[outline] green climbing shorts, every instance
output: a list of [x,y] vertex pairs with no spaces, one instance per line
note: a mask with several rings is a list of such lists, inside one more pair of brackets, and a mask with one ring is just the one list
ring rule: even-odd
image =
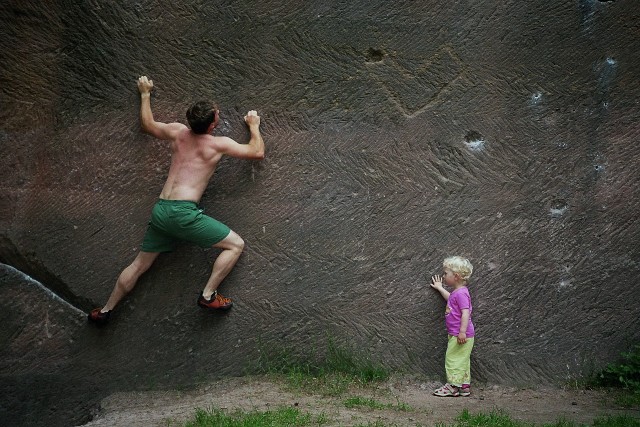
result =
[[204,214],[202,209],[198,207],[196,203],[191,201],[169,200],[160,199],[153,208],[151,218],[143,240],[142,251],[147,252],[167,252],[173,250],[177,241],[186,241],[194,243],[204,248],[210,247],[221,241],[228,236],[231,230],[224,224]]

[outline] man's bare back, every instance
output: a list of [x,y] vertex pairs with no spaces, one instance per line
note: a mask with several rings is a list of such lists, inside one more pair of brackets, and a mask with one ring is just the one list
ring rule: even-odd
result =
[[[251,133],[249,144],[242,145],[227,137],[219,137],[208,134],[197,134],[181,123],[173,123],[165,124],[154,121],[151,113],[149,96],[154,83],[143,75],[137,83],[142,97],[141,110],[142,127],[144,131],[159,138],[171,141],[172,159],[167,180],[160,195],[161,199],[199,201],[223,154],[227,154],[234,157],[249,159],[262,159],[264,155],[264,144],[259,132],[260,118],[254,110],[250,111],[245,118]],[[212,123],[211,131],[218,124],[218,114],[216,110],[216,120]]]
[[198,203],[210,179],[214,173],[217,165],[222,156],[221,152],[216,149],[216,137],[208,135],[196,135],[185,126],[177,134],[175,138],[171,143],[171,164],[166,182],[160,195],[160,199],[173,200],[189,200]]

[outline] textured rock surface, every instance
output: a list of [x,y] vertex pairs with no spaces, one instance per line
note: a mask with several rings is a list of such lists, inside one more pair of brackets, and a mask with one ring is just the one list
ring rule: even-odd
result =
[[[54,352],[33,352],[22,362],[3,349],[2,391],[24,389],[23,376],[38,378],[42,358],[68,376],[58,387],[88,387],[96,395],[115,389],[181,385],[215,376],[241,374],[257,357],[261,342],[269,347],[293,346],[303,351],[326,344],[326,333],[363,350],[389,367],[441,375],[444,355],[443,301],[426,285],[447,254],[469,256],[476,267],[471,287],[478,338],[473,361],[474,377],[487,381],[529,383],[561,381],[603,365],[640,338],[636,282],[640,268],[638,212],[640,16],[634,1],[442,2],[427,7],[417,2],[305,2],[301,1],[219,2],[4,2],[0,7],[0,123],[0,261],[25,271],[73,305],[85,311],[105,301],[119,272],[135,255],[169,163],[165,144],[139,132],[136,77],[149,74],[157,86],[151,102],[158,121],[184,121],[184,111],[195,99],[213,98],[220,104],[224,121],[218,132],[244,142],[248,136],[241,117],[251,108],[261,113],[268,157],[261,163],[224,159],[202,201],[209,214],[225,222],[248,242],[246,252],[221,289],[238,301],[229,317],[212,317],[196,311],[195,299],[209,273],[214,252],[187,246],[161,257],[118,311],[110,330],[94,331],[77,322],[75,311],[53,309],[52,337],[30,334],[33,344],[53,339]],[[9,323],[35,331],[43,311],[4,301],[2,315]],[[3,295],[23,301],[22,279],[4,279]],[[51,304],[33,289],[27,296],[40,309]],[[6,333],[1,346],[16,346],[17,335]],[[30,406],[0,405],[13,415]]]

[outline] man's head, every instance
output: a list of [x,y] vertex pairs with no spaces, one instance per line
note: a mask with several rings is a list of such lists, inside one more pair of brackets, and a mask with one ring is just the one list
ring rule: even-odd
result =
[[217,126],[219,118],[218,110],[216,105],[206,101],[199,101],[193,105],[188,109],[186,114],[189,125],[192,131],[197,134],[204,134],[209,132]]

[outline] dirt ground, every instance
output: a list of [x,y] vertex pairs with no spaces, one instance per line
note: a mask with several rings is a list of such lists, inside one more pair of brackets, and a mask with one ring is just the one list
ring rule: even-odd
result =
[[[163,391],[124,393],[116,393],[103,400],[96,416],[87,426],[179,426],[194,416],[196,408],[218,408],[231,411],[236,409],[265,411],[284,406],[297,407],[300,411],[317,415],[325,414],[330,426],[350,426],[381,421],[386,425],[409,426],[431,426],[439,422],[452,422],[465,407],[471,412],[489,412],[494,409],[504,409],[512,418],[540,423],[556,421],[560,418],[591,424],[594,418],[604,415],[629,414],[640,419],[640,411],[620,408],[613,405],[611,396],[601,391],[549,388],[519,389],[488,385],[475,387],[470,397],[447,398],[434,397],[430,392],[441,384],[405,378],[394,378],[374,388],[353,389],[339,397],[326,397],[289,391],[286,386],[268,377],[243,377],[225,379],[191,391]],[[383,403],[410,405],[410,410],[387,409],[380,410],[361,407],[350,409],[345,407],[344,400],[352,396],[368,397]]]

